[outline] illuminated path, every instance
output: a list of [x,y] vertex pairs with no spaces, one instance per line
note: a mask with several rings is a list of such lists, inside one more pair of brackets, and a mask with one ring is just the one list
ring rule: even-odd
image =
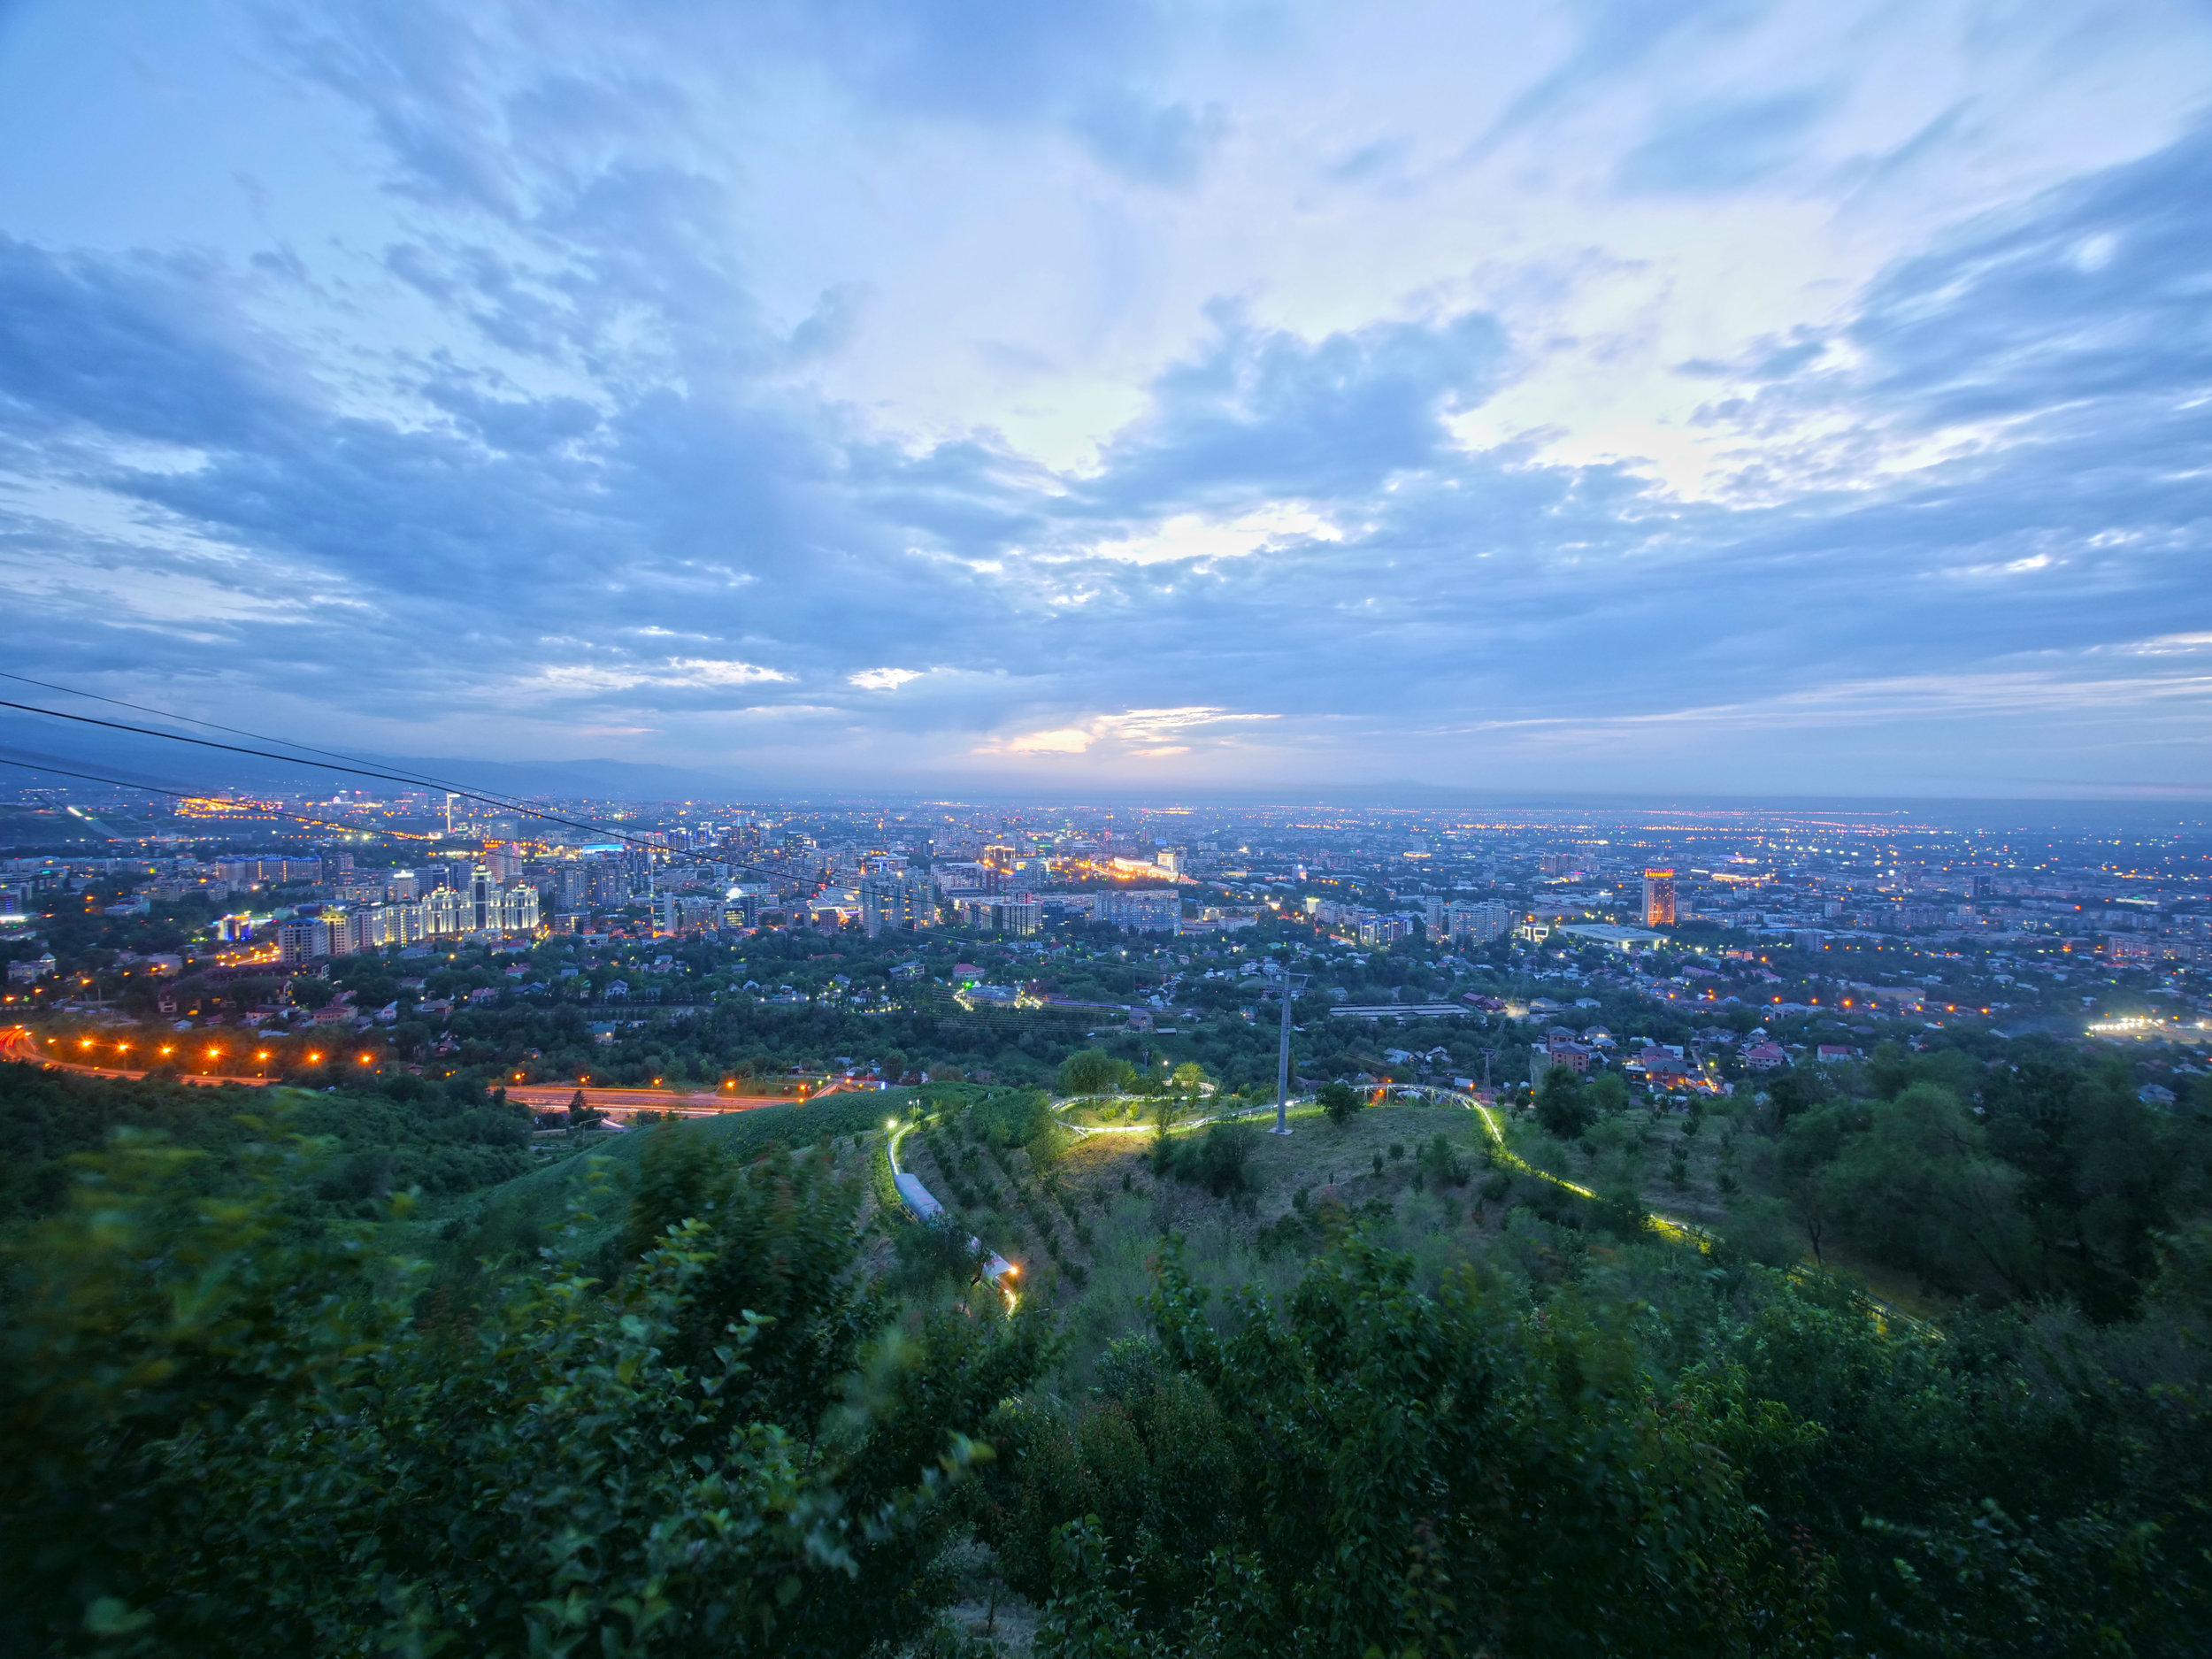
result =
[[[949,1212],[916,1176],[902,1168],[897,1155],[903,1140],[918,1124],[909,1119],[890,1131],[886,1150],[895,1186],[905,1205],[918,1218],[926,1222]],[[1007,1281],[1019,1277],[1019,1268],[995,1252],[985,1253],[980,1239],[972,1235],[968,1241],[971,1250],[987,1256],[981,1266],[982,1276],[1008,1294],[1010,1308],[1015,1294]]]
[[[19,1027],[0,1034],[0,1060],[14,1061],[71,1073],[122,1080],[144,1080],[149,1071],[108,1066],[56,1058],[41,1050],[27,1029]],[[250,1077],[188,1073],[180,1071],[165,1080],[205,1087],[234,1085],[250,1087],[270,1087],[282,1080],[264,1076]]]

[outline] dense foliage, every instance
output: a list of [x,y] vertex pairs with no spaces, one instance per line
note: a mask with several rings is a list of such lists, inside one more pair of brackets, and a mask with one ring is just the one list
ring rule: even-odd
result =
[[287,1133],[327,1142],[312,1177],[290,1194],[290,1202],[357,1211],[400,1191],[451,1195],[488,1187],[521,1174],[527,1167],[530,1116],[468,1079],[436,1085],[405,1074],[334,1094],[191,1086],[153,1079],[133,1087],[18,1064],[4,1064],[0,1075],[0,1226],[50,1211],[67,1189],[71,1156],[95,1150],[119,1129],[159,1133],[179,1146],[216,1155],[191,1168],[193,1179],[205,1180],[280,1120]]
[[[1600,1180],[1598,1144],[1656,1121],[1560,1072],[1546,1081],[1584,1138],[1544,1142],[1598,1197],[1491,1164],[1468,1116],[1363,1103],[1282,1143],[1222,1121],[1143,1137],[1070,1143],[1040,1091],[960,1084],[796,1104],[529,1150],[520,1116],[463,1079],[312,1096],[0,1073],[0,1117],[16,1152],[0,1347],[0,1649],[65,1654],[885,1654],[958,1649],[940,1617],[971,1569],[1037,1604],[1043,1655],[2184,1655],[2212,1613],[2212,1233],[2203,1224],[2204,1123],[2144,1105],[2119,1075],[2031,1054],[2002,1064],[1887,1050],[1672,1128],[1700,1147],[1728,1138],[1751,1190],[1712,1255],[1651,1233],[1636,1183]],[[1195,1206],[1225,1238],[1268,1193],[1262,1172],[1293,1147],[1327,1165],[1357,1145],[1360,1171],[1256,1231],[1264,1249],[1199,1268],[1145,1205]],[[1781,1235],[1801,1222],[1813,1237],[1953,1294],[1940,1321],[1910,1321],[1807,1265]],[[1125,1220],[1156,1256],[1138,1333],[1100,1321],[1069,1265],[1052,1308],[1048,1263],[1079,1243],[1095,1291]],[[933,1227],[899,1223],[866,1178],[894,1112],[959,1213]],[[1034,1239],[1023,1311],[978,1279],[970,1223],[995,1248]],[[525,1239],[488,1228],[499,1207],[558,1202],[574,1210]],[[547,1164],[495,1187],[466,1159],[494,1154]],[[411,1246],[483,1256],[472,1273],[413,1260]],[[1515,1132],[1540,1136],[1541,1091]]]
[[[248,1186],[214,1199],[193,1189],[190,1153],[128,1138],[87,1164],[71,1204],[19,1245],[0,1414],[0,1571],[14,1590],[4,1614],[11,1647],[106,1653],[858,1653],[926,1621],[941,1488],[970,1461],[963,1433],[1034,1374],[1043,1351],[1037,1328],[943,1309],[898,1315],[856,1272],[855,1196],[817,1156],[704,1162],[680,1146],[660,1162],[686,1171],[640,1188],[632,1228],[647,1247],[616,1284],[597,1286],[559,1260],[506,1275],[466,1307],[419,1295],[418,1267],[380,1248],[374,1227],[293,1225],[298,1148],[266,1148]],[[658,1232],[657,1207],[702,1211]]]
[[1321,1258],[1283,1305],[1248,1297],[1217,1315],[1171,1253],[1162,1267],[1150,1341],[1127,1342],[1101,1367],[1101,1394],[1071,1418],[1026,1404],[1004,1411],[987,1519],[1011,1578],[1051,1604],[1040,1651],[1058,1655],[1428,1654],[2172,1654],[2196,1652],[2209,1587],[2204,1235],[2178,1248],[2153,1321],[2101,1333],[2061,1316],[1969,1321],[1949,1338],[1883,1331],[1850,1296],[1747,1271],[1685,1289],[1663,1321],[1652,1306],[1580,1294],[1532,1304],[1517,1286],[1463,1266],[1428,1295],[1410,1286],[1410,1263],[1353,1239]]

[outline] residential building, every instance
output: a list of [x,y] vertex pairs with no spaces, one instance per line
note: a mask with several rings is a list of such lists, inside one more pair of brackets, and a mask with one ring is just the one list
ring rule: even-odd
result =
[[302,916],[277,923],[276,931],[279,961],[289,964],[326,957],[330,953],[330,931],[327,923],[320,917]]
[[957,903],[959,917],[963,926],[1019,936],[1028,936],[1041,930],[1043,906],[1032,894],[1019,893],[964,896]]
[[1504,936],[1514,925],[1515,912],[1509,905],[1490,902],[1455,902],[1444,906],[1443,930],[1452,940],[1485,945]]
[[688,934],[711,930],[722,925],[726,900],[711,896],[663,895],[656,902],[659,931],[670,934]]
[[887,930],[902,931],[930,926],[936,920],[936,908],[928,873],[885,860],[886,868],[872,871],[860,884],[859,899],[863,926],[871,938]]
[[1675,872],[1671,869],[1651,868],[1645,871],[1643,887],[1643,920],[1646,927],[1670,926],[1676,925],[1678,914]]

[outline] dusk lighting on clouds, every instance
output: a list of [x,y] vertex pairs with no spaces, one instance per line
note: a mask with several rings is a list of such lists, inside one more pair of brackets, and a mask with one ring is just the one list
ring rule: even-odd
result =
[[1350,786],[1829,794],[2190,795],[2212,780],[2212,14],[2183,4],[1173,6],[825,0],[805,4],[15,3],[0,22],[0,534],[14,670],[206,718],[390,755],[649,761],[777,787],[1252,789]]

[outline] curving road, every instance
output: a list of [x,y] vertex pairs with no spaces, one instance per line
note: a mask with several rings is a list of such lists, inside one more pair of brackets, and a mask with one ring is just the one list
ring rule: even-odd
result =
[[[149,1074],[148,1070],[106,1066],[57,1058],[40,1049],[27,1029],[19,1027],[0,1033],[0,1059],[38,1065],[45,1069],[120,1080],[143,1080]],[[177,1073],[168,1079],[188,1085],[209,1087],[233,1085],[251,1087],[269,1087],[281,1082],[280,1078]]]

